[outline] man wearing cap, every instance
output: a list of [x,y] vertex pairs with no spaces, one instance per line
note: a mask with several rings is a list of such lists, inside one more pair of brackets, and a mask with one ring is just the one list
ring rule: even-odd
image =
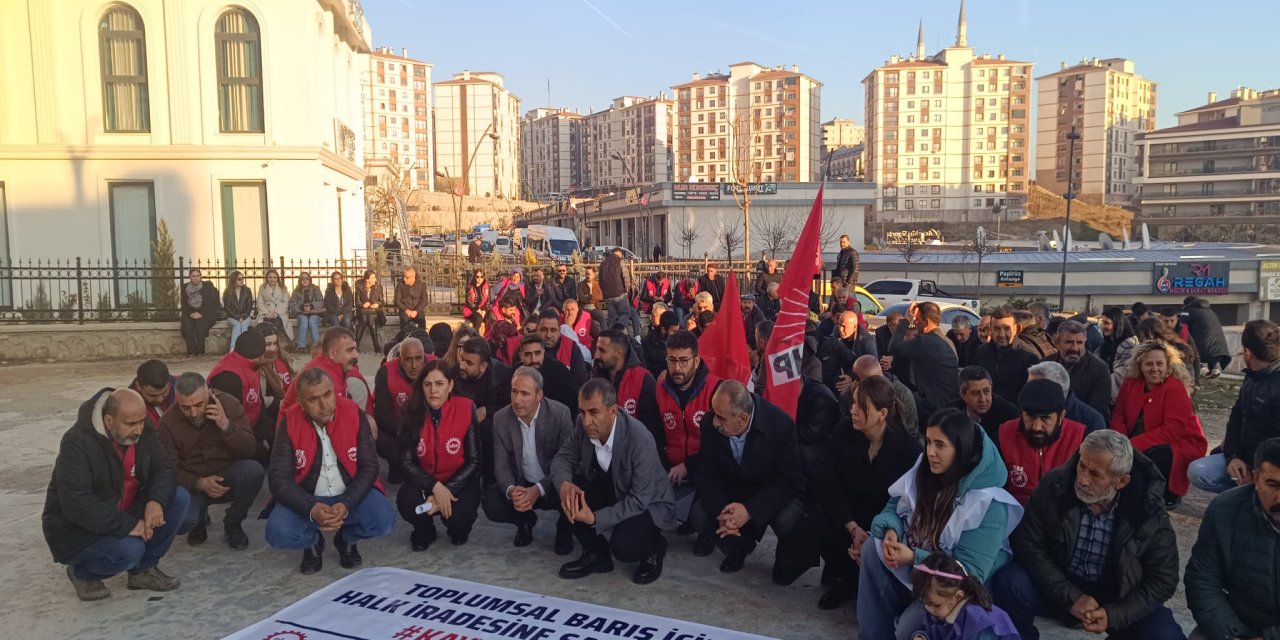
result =
[[1007,421],[1000,427],[998,444],[1003,458],[1008,468],[1006,490],[1024,506],[1028,503],[1033,492],[1046,472],[1065,463],[1076,453],[1085,435],[1085,425],[1065,418],[1065,398],[1059,385],[1051,380],[1037,379],[1026,382],[1018,397],[1020,419]]
[[[234,349],[221,358],[210,371],[208,377],[208,387],[226,393],[239,401],[243,408],[246,422],[257,433],[274,433],[276,415],[265,412],[264,390],[259,366],[265,362],[266,340],[259,331],[246,331],[236,342]],[[268,424],[260,425],[259,420],[266,420]]]
[[748,347],[752,349],[763,348],[765,345],[757,345],[755,340],[756,328],[758,325],[766,320],[761,309],[757,306],[755,296],[751,294],[740,294],[740,305],[746,337]]

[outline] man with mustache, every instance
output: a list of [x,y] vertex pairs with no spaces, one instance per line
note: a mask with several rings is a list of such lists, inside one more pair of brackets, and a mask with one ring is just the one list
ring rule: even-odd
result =
[[43,534],[55,561],[66,565],[66,573],[81,601],[103,600],[112,594],[102,581],[127,570],[130,590],[170,591],[179,587],[179,580],[158,569],[159,560],[167,553],[187,511],[190,498],[187,491],[176,484],[173,464],[165,454],[156,429],[147,419],[147,404],[134,390],[105,388],[80,406],[76,423],[63,435],[47,492],[42,519]]
[[1175,594],[1179,573],[1177,540],[1163,502],[1164,480],[1152,462],[1134,449],[1124,434],[1104,429],[1085,436],[1078,452],[1065,464],[1045,474],[1032,495],[1021,524],[1011,537],[1014,560],[992,576],[989,584],[995,604],[1007,612],[1024,640],[1038,640],[1040,634],[1034,623],[1037,615],[1113,638],[1142,639],[1181,639],[1185,637],[1165,602]]
[[1206,511],[1185,572],[1185,587],[1189,607],[1198,625],[1191,637],[1201,640],[1209,638],[1276,638],[1280,632],[1280,588],[1277,581],[1277,564],[1280,560],[1280,438],[1271,438],[1259,444],[1251,462],[1251,482],[1225,492],[1214,499]]
[[1037,379],[1027,382],[1018,398],[1020,418],[1007,421],[999,429],[998,442],[1002,456],[1008,468],[1006,490],[1025,506],[1044,474],[1065,462],[1076,452],[1085,435],[1085,425],[1065,418],[1065,399],[1060,387],[1051,380]]

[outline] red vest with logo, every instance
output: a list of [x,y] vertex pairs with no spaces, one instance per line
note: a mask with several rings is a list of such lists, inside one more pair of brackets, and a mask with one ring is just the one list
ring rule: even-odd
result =
[[466,435],[472,424],[474,416],[474,405],[471,400],[457,395],[452,395],[441,408],[441,423],[436,426],[428,410],[421,430],[416,452],[419,463],[424,472],[441,482],[447,482],[465,463],[464,443]]
[[579,348],[573,341],[567,340],[562,335],[559,340],[559,346],[556,353],[556,359],[558,360],[572,371],[572,358],[573,350]]
[[257,423],[263,408],[261,377],[254,362],[238,353],[233,351],[228,353],[219,360],[209,372],[208,378],[211,379],[223,372],[229,372],[239,377],[241,388],[241,394],[239,399],[243,406],[247,422],[252,426]]
[[640,397],[646,378],[651,374],[641,365],[635,365],[624,371],[617,385],[617,396],[618,406],[624,410],[629,416],[636,417]]
[[[472,306],[478,307],[483,303],[489,300],[490,290],[490,286],[487,281],[478,290],[471,286],[467,288],[468,303]],[[464,305],[462,311],[464,318],[469,318],[473,313],[470,307]]]
[[388,391],[392,401],[392,412],[399,417],[404,414],[404,410],[412,396],[413,388],[413,383],[404,375],[398,357],[385,362]]
[[1086,426],[1081,423],[1064,418],[1059,436],[1054,442],[1041,449],[1032,448],[1020,431],[1021,419],[1013,419],[1002,424],[999,429],[999,448],[1008,470],[1008,478],[1005,488],[1022,506],[1027,504],[1045,472],[1067,463],[1079,448],[1084,437]]
[[283,359],[277,358],[274,362],[274,368],[280,379],[283,387],[288,388],[292,382],[292,376],[288,366]]
[[692,303],[697,294],[700,292],[700,287],[695,280],[692,287],[688,287],[685,280],[681,280],[677,285],[677,291],[680,295],[681,299],[686,300]]
[[579,342],[589,350],[593,349],[594,338],[591,335],[591,329],[592,319],[590,314],[584,311],[579,310],[577,318],[569,325],[576,335]]
[[[329,375],[333,383],[336,397],[347,398],[347,389],[346,376],[342,370],[342,365],[331,360],[322,354],[314,358],[302,367],[301,371],[314,367],[325,370]],[[298,405],[296,380],[289,385],[284,398],[281,403],[280,420],[284,417],[288,410]]]
[[663,372],[657,382],[656,400],[661,414],[665,431],[665,447],[668,458],[672,465],[684,463],[689,457],[700,452],[700,426],[703,416],[711,410],[711,396],[720,379],[712,374],[707,375],[702,387],[683,408],[665,384],[667,373]]
[[[359,420],[360,409],[355,403],[344,397],[337,397],[334,417],[324,428],[332,446],[338,462],[347,473],[348,478],[354,478],[357,473]],[[287,423],[287,433],[294,447],[295,465],[294,482],[299,483],[309,474],[311,467],[321,461],[322,455],[318,447],[319,439],[312,422],[297,403],[282,413]],[[381,491],[383,486],[376,480],[374,485]]]
[[510,365],[519,361],[519,357],[518,352],[520,343],[524,336],[523,334],[517,334],[506,339],[505,353],[498,354],[500,359],[506,364]]
[[120,500],[117,506],[118,511],[126,512],[130,509],[136,497],[139,485],[136,473],[136,446],[123,447],[118,444],[113,443],[116,452],[121,457],[123,473],[122,472],[123,483]]
[[[645,284],[646,294],[652,299],[656,301],[661,301],[666,298],[670,290],[670,281],[667,279],[662,280],[660,288],[651,277],[645,280]],[[641,300],[640,307],[645,314],[649,313],[652,308],[652,303]]]

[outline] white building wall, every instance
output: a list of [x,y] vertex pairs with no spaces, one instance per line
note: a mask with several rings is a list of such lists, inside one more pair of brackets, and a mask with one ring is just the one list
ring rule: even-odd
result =
[[[156,219],[167,221],[179,256],[208,260],[226,258],[220,181],[263,181],[266,188],[269,253],[294,258],[335,258],[362,248],[365,241],[362,199],[360,74],[366,67],[368,22],[353,26],[346,10],[337,19],[314,0],[251,0],[237,4],[255,15],[261,35],[264,133],[220,133],[213,26],[228,4],[214,0],[131,0],[125,3],[138,11],[145,31],[150,128],[148,133],[108,133],[104,131],[97,23],[113,3],[96,0],[50,0],[0,5],[0,176],[5,188],[9,258],[113,258],[109,187],[117,181],[152,182]],[[338,122],[356,134],[349,145],[338,140]]]

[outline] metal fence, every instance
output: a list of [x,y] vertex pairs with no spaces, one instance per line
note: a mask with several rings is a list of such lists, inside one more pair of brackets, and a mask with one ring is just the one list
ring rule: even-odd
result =
[[[193,260],[180,257],[170,264],[88,258],[0,261],[0,324],[18,324],[177,321],[180,312],[180,292],[192,269],[200,269],[202,277],[224,291],[231,272],[239,270],[255,298],[269,271],[275,270],[291,293],[304,271],[323,292],[333,272],[341,272],[354,291],[355,281],[371,269],[378,275],[388,312],[394,311],[394,290],[407,267],[414,267],[418,278],[427,285],[428,304],[458,312],[466,284],[475,268],[482,268],[494,288],[517,266],[528,276],[535,268],[544,267],[548,278],[554,276],[556,263],[525,261],[519,256],[496,256],[475,264],[451,255],[406,254],[388,257],[380,254],[354,259],[285,259],[228,263],[212,260]],[[676,279],[686,274],[703,275],[707,261],[631,262],[636,285],[659,269]],[[741,291],[750,292],[757,266],[754,262],[715,261],[722,275],[737,272]],[[589,262],[578,260],[569,263],[570,274],[579,282]]]

